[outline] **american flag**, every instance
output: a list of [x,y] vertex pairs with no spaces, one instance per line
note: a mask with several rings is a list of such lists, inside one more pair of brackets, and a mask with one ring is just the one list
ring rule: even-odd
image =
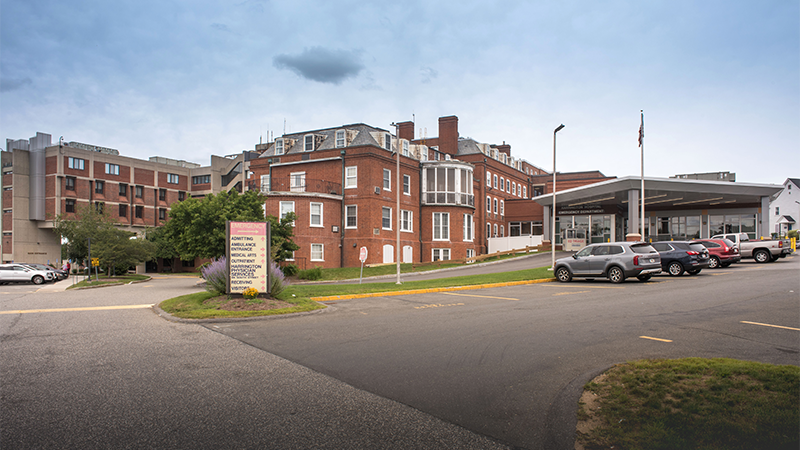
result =
[[639,141],[639,146],[640,148],[643,144],[644,136],[644,130],[643,117],[643,113],[640,127],[639,132],[638,143]]

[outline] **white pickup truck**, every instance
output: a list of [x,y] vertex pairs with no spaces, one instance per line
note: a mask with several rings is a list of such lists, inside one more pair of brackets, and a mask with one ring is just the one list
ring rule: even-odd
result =
[[712,239],[728,239],[734,242],[739,249],[739,253],[743,259],[752,258],[759,263],[771,262],[783,257],[792,252],[790,240],[750,240],[746,233],[731,233],[729,234],[720,234],[712,236]]

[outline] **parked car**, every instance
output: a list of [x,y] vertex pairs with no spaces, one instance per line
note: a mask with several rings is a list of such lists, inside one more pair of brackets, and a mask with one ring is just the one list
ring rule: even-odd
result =
[[760,263],[772,262],[789,254],[794,250],[791,247],[791,241],[787,239],[774,239],[750,240],[749,236],[745,233],[730,233],[728,234],[720,234],[712,236],[712,239],[728,239],[734,242],[737,247],[742,258],[747,259],[751,258]]
[[31,267],[35,269],[50,272],[52,272],[53,276],[52,281],[56,282],[62,279],[68,278],[66,276],[62,276],[63,271],[44,264],[34,263],[20,263],[20,264]]
[[648,281],[652,275],[661,272],[661,262],[658,252],[649,244],[642,242],[616,242],[592,244],[580,250],[574,256],[558,259],[555,264],[554,272],[558,280],[562,282],[569,282],[574,277],[594,278],[599,277],[607,277],[612,283],[621,283],[628,277],[636,277],[641,281]]
[[664,241],[652,243],[652,245],[658,252],[661,258],[661,262],[662,270],[668,273],[672,276],[679,276],[686,272],[692,275],[696,275],[704,268],[709,267],[709,253],[707,248],[703,244],[684,241]]
[[51,277],[53,276],[52,272],[42,271],[20,264],[2,264],[0,267],[0,284],[7,284],[11,282],[32,282],[38,285],[42,284],[48,281],[48,276]]
[[741,258],[738,249],[733,242],[727,239],[701,239],[692,241],[692,243],[699,243],[704,245],[709,251],[709,268],[713,269],[721,267],[724,268],[730,266],[731,264],[740,262]]

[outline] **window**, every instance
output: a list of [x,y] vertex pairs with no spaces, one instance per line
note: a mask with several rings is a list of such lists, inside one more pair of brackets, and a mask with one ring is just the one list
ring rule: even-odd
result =
[[266,193],[270,192],[270,176],[271,175],[267,174],[265,175],[261,175],[260,180],[260,190],[262,193]]
[[159,200],[161,201],[165,201],[166,199],[166,189],[159,189]]
[[413,211],[401,210],[401,223],[400,230],[406,232],[413,232]]
[[293,192],[305,192],[305,172],[299,172],[295,173],[290,173],[290,190]]
[[312,202],[310,205],[310,227],[323,227],[323,203],[316,203]]
[[337,130],[335,136],[335,147],[337,148],[341,148],[346,146],[345,134],[345,130]]
[[357,228],[357,205],[347,205],[345,208],[346,220],[345,224],[345,228],[353,229]]
[[504,237],[504,225],[500,225],[500,237]]
[[162,221],[166,220],[166,209],[162,208],[160,208],[159,211],[159,220]]
[[280,204],[280,218],[283,219],[285,218],[287,214],[292,213],[295,211],[294,205],[294,201],[281,201]]
[[491,205],[491,198],[492,197],[488,196],[486,198],[486,208],[488,213],[491,213],[492,210]]
[[139,218],[139,219],[143,218],[143,207],[141,206],[135,206],[135,218]]
[[95,202],[95,206],[98,213],[102,214],[104,210],[104,202]]
[[192,183],[193,185],[202,184],[209,184],[210,182],[210,175],[202,175],[200,176],[196,176],[192,177]]
[[391,150],[391,135],[387,133],[385,134],[384,135],[384,148],[388,149],[386,150]]
[[432,259],[433,261],[446,260],[450,260],[450,249],[444,248],[446,249],[433,249]]
[[168,172],[167,177],[167,182],[170,184],[178,184],[179,182],[179,176],[176,174],[169,174]]
[[386,207],[382,207],[382,228],[387,230],[391,230],[392,220],[392,212],[391,208]]
[[357,188],[357,166],[352,166],[350,167],[346,167],[345,186],[346,189],[351,188]]
[[512,195],[516,196],[517,194],[517,187],[516,183],[512,181],[512,186],[511,191]]
[[498,200],[499,199],[495,198],[493,200],[493,210],[494,214],[497,214],[498,212]]
[[119,187],[119,196],[127,196],[127,185],[125,184],[120,184]]
[[423,182],[423,203],[428,204],[449,204],[474,206],[474,197],[472,193],[472,170],[442,165],[440,166],[428,167],[422,172]]
[[314,135],[308,135],[304,136],[304,151],[313,151],[314,149]]
[[99,180],[96,180],[95,183],[95,193],[98,194],[103,194],[104,192],[104,182]]
[[775,214],[776,216],[780,215],[780,210],[779,206],[776,206],[775,210]]
[[492,177],[491,178],[491,174],[488,170],[486,173],[486,185],[490,187],[491,187]]
[[185,192],[181,191],[178,194],[178,200],[180,201],[184,201],[185,199]]
[[466,257],[469,258],[474,258],[475,256],[475,250],[473,249],[467,249],[466,252]]
[[402,150],[403,152],[403,156],[409,157],[409,144],[407,140],[403,140]]
[[389,191],[391,191],[391,171],[388,169],[383,169],[383,189]]
[[119,217],[127,217],[127,214],[128,206],[124,204],[120,204],[118,209],[119,209],[118,213]]
[[497,237],[498,235],[498,225],[496,224],[494,224],[494,237]]
[[494,188],[498,188],[498,177],[495,173],[495,175],[493,175],[493,186]]
[[105,166],[105,172],[106,174],[115,175],[119,175],[119,165],[115,164],[106,163]]
[[510,194],[511,192],[510,180],[507,180],[506,185],[506,192]]
[[472,241],[474,237],[473,234],[473,216],[470,214],[464,214],[464,234],[463,241]]
[[491,238],[491,230],[492,228],[490,223],[487,223],[487,232],[486,236],[487,238]]
[[533,186],[532,189],[532,196],[535,197],[543,195],[545,186],[543,185],[539,185],[537,186]]
[[522,193],[523,198],[527,198],[527,189],[524,185],[523,188],[523,195]]
[[145,189],[141,186],[136,186],[135,191],[135,197],[140,199],[143,198],[143,189]]
[[505,190],[505,181],[503,177],[500,177],[500,190],[503,191]]
[[403,193],[406,195],[410,195],[410,176],[408,175],[403,175]]
[[504,200],[501,199],[500,202],[500,214],[503,215],[504,215]]
[[74,213],[75,211],[75,200],[73,199],[66,199],[65,202],[65,212],[70,213]]
[[310,261],[324,261],[324,244],[311,244],[311,252]]
[[68,167],[71,169],[80,170],[84,170],[85,166],[85,160],[78,158],[68,157]]
[[275,141],[275,155],[280,155],[284,154],[284,142],[283,138],[280,138]]
[[75,183],[76,179],[73,177],[66,177],[65,180],[65,189],[68,190],[75,191]]
[[449,240],[449,213],[435,212],[433,214],[433,240]]

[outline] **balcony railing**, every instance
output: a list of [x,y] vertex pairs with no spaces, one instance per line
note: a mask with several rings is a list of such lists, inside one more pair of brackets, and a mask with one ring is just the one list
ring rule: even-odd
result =
[[423,202],[427,204],[458,205],[474,207],[474,195],[461,193],[447,192],[427,192],[423,194]]
[[342,189],[341,184],[325,180],[306,179],[298,183],[292,183],[288,180],[284,181],[272,180],[269,186],[258,186],[255,180],[248,181],[248,190],[259,190],[263,194],[268,194],[271,192],[295,192],[318,193],[336,195],[342,195]]

